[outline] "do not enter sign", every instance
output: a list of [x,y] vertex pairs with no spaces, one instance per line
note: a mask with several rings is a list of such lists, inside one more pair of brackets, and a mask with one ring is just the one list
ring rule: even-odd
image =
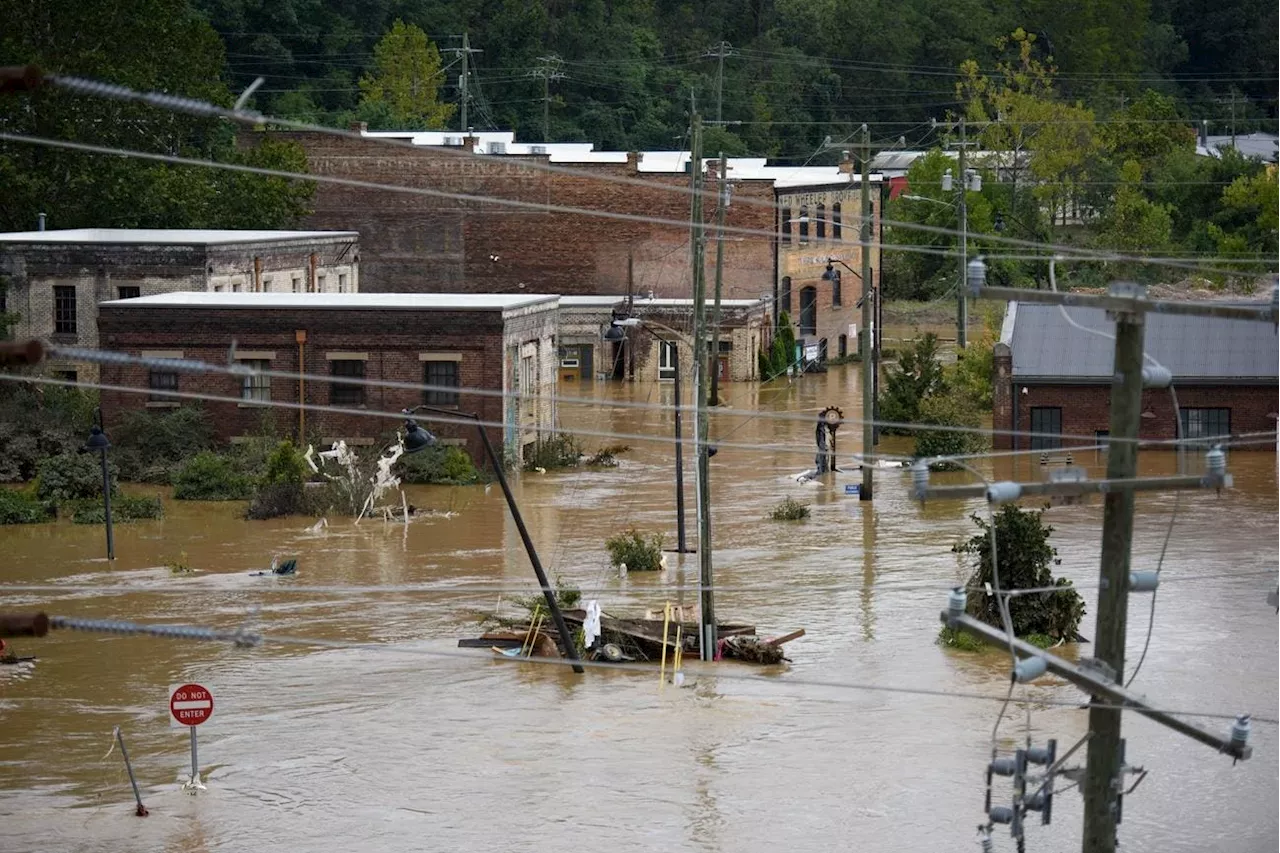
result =
[[169,706],[173,720],[180,726],[197,726],[208,720],[213,713],[214,703],[211,691],[198,684],[190,683],[171,688]]

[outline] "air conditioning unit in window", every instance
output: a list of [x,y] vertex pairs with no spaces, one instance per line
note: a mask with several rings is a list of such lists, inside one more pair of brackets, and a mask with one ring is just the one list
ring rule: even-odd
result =
[[462,145],[462,141],[461,137],[447,136],[444,139],[444,146],[458,146]]
[[532,145],[530,148],[530,153],[534,155],[546,155],[548,152],[547,146],[543,145]]
[[495,142],[497,141],[488,143],[488,152],[491,154],[506,154],[506,142]]

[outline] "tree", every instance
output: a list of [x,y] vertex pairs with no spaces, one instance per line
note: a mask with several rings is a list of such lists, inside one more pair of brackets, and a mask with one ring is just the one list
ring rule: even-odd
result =
[[361,107],[383,107],[386,113],[377,113],[380,126],[384,121],[398,129],[444,128],[452,117],[456,106],[438,101],[438,95],[444,77],[439,50],[420,28],[397,19],[374,49],[374,70],[360,78],[359,85],[362,94]]
[[[1102,223],[1100,242],[1106,246],[1124,251],[1157,253],[1168,247],[1172,229],[1172,218],[1168,209],[1147,199],[1141,188],[1142,169],[1138,162],[1130,160],[1121,169],[1122,183],[1116,192],[1114,204]],[[1134,275],[1142,272],[1140,267],[1129,271]]]
[[1056,550],[1048,542],[1054,528],[1043,523],[1043,510],[1024,510],[1013,504],[1005,504],[994,516],[994,531],[988,521],[976,514],[970,517],[982,532],[953,547],[953,552],[971,557],[974,571],[965,586],[969,591],[967,613],[993,627],[1004,628],[996,596],[983,594],[987,585],[996,586],[991,544],[994,532],[999,572],[998,585],[1001,590],[1030,589],[1062,586],[1062,591],[1020,596],[1009,599],[1008,610],[1014,633],[1019,636],[1044,635],[1055,640],[1077,641],[1079,625],[1085,613],[1085,603],[1066,578],[1054,578],[1051,567],[1060,564]]
[[[1219,253],[1225,257],[1257,254],[1273,260],[1276,252],[1280,198],[1278,198],[1277,173],[1274,167],[1265,169],[1253,175],[1239,177],[1223,190],[1221,208],[1214,221],[1208,225],[1209,233],[1216,241]],[[1261,269],[1266,267],[1266,260],[1260,262]]]
[[1180,122],[1176,101],[1172,98],[1148,89],[1133,103],[1112,116],[1109,123],[1101,126],[1099,132],[1100,140],[1110,159],[1119,164],[1132,159],[1143,165],[1144,170],[1176,151],[1195,151],[1196,132],[1187,125]]
[[[899,423],[917,423],[920,419],[920,409],[924,400],[945,390],[943,371],[938,359],[938,340],[935,334],[927,333],[916,339],[912,346],[901,353],[897,365],[890,369],[880,394],[879,406],[880,416],[885,421]],[[883,432],[887,434],[910,434],[910,430],[900,427],[884,427]]]

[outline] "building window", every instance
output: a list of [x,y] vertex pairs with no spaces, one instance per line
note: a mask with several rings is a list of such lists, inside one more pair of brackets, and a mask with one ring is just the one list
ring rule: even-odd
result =
[[841,202],[835,202],[832,206],[832,240],[842,240],[842,225]]
[[799,326],[801,335],[816,335],[817,329],[817,292],[815,287],[809,286],[801,289],[800,294],[800,319]]
[[838,338],[838,356],[841,358],[846,358],[848,354],[848,338],[847,334],[841,334]]
[[1062,446],[1061,438],[1062,428],[1062,409],[1058,407],[1030,407],[1030,429],[1032,433],[1030,446],[1030,450],[1048,450],[1057,449]]
[[117,289],[118,299],[122,300],[138,298],[140,297],[140,286],[119,286]]
[[59,370],[54,372],[58,377],[67,382],[76,383],[78,380],[78,375],[76,370]]
[[809,222],[808,209],[807,205],[801,205],[799,212],[799,240],[800,244],[804,245],[808,243],[809,231]]
[[[459,363],[455,361],[426,361],[424,365],[424,384],[431,386],[446,386],[458,388],[460,384]],[[431,405],[452,407],[459,405],[459,395],[456,391],[426,390],[424,396],[424,403]]]
[[76,288],[72,286],[54,286],[54,334],[77,334],[77,307]]
[[[330,388],[330,404],[338,406],[361,406],[365,404],[365,386],[356,384],[349,384],[338,382],[332,382]],[[365,376],[365,361],[356,359],[335,359],[330,361],[331,376],[342,379],[363,380]]]
[[232,283],[232,292],[237,293],[241,292],[242,286],[240,283]]
[[816,235],[817,239],[822,240],[826,238],[826,209],[824,204],[820,203],[816,207]]
[[1230,408],[1182,408],[1180,412],[1183,438],[1188,440],[1203,439],[1230,435]]
[[832,307],[839,308],[842,304],[842,278],[837,271],[833,271],[836,273],[831,277]]
[[720,354],[732,353],[733,348],[733,344],[732,340],[727,340],[721,339],[718,343],[718,350]]
[[658,377],[660,381],[669,381],[675,379],[677,367],[677,355],[676,344],[668,341],[659,341],[659,364]]
[[[270,376],[258,374],[242,376],[242,391],[241,396],[243,400],[264,402],[270,400]],[[266,371],[270,369],[270,362],[266,360],[258,360],[243,360],[238,363],[242,366],[257,371]]]
[[792,279],[788,276],[783,276],[781,284],[779,303],[779,310],[790,314],[792,310]]
[[338,293],[344,293],[348,292],[348,276],[345,274],[338,274]]
[[302,278],[299,276],[291,276],[291,292],[296,293],[301,292]]
[[821,363],[825,363],[828,359],[828,342],[826,338],[822,338],[819,342],[819,354],[818,361]]
[[270,277],[264,277],[262,280],[262,292],[272,292],[273,279]]
[[219,293],[224,292],[224,285],[220,284],[214,285],[214,292]]
[[1095,433],[1095,444],[1099,445],[1105,448],[1109,446],[1109,430],[1097,430]]
[[175,398],[159,392],[176,392],[178,388],[178,373],[169,371],[151,370],[149,374],[149,387],[153,393],[148,398],[153,402],[177,402]]
[[790,244],[792,237],[791,210],[788,206],[781,209],[781,232],[783,244]]
[[327,274],[319,273],[317,276],[317,282],[316,291],[321,293],[326,292]]

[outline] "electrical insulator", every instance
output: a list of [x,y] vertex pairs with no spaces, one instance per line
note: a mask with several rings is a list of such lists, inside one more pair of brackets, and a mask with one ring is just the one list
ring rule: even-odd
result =
[[967,266],[967,285],[970,295],[977,296],[984,285],[986,280],[987,266],[980,256],[969,262]]
[[1055,759],[1056,751],[1056,740],[1050,739],[1046,747],[1028,747],[1025,753],[1027,762],[1031,764],[1039,765],[1043,766],[1052,764]]
[[1019,483],[1008,481],[1004,481],[991,484],[988,488],[986,494],[988,502],[993,503],[1005,503],[1017,500],[1021,496],[1022,488]]
[[1026,809],[1039,812],[1043,811],[1047,800],[1045,792],[1041,790],[1024,797],[1023,804]]
[[1014,819],[1014,811],[1011,807],[1001,806],[995,806],[989,811],[988,816],[993,823],[1006,824],[1011,824]]
[[1035,656],[1019,660],[1014,668],[1014,678],[1020,683],[1025,683],[1033,680],[1043,675],[1047,670],[1047,662],[1043,657]]
[[1159,573],[1154,571],[1144,571],[1140,572],[1131,572],[1129,576],[1129,590],[1132,592],[1154,592],[1157,588],[1159,584]]
[[953,177],[950,169],[947,169],[941,179],[941,187],[944,192],[951,192],[953,188]]
[[970,175],[969,188],[972,192],[981,192],[982,188],[982,179],[980,174],[973,170]]
[[948,594],[948,614],[953,619],[963,614],[966,609],[966,593],[962,587],[956,587]]
[[1152,366],[1144,366],[1142,371],[1143,385],[1146,388],[1168,388],[1172,383],[1172,375],[1169,369],[1161,365],[1156,365]]
[[978,839],[982,853],[993,853],[994,849],[993,839],[989,830],[985,827],[980,829]]
[[1017,761],[1013,758],[996,758],[990,763],[989,768],[993,774],[1001,776],[1012,776],[1016,772],[1017,766]]
[[1216,446],[1207,451],[1205,459],[1208,473],[1216,477],[1224,476],[1226,472],[1226,459],[1225,454],[1220,446]]
[[1247,744],[1251,728],[1251,716],[1246,714],[1237,716],[1231,730],[1231,744],[1238,751],[1244,748]]
[[929,469],[927,464],[923,462],[917,462],[912,465],[911,473],[912,475],[913,497],[918,500],[924,501],[929,483],[930,477]]

